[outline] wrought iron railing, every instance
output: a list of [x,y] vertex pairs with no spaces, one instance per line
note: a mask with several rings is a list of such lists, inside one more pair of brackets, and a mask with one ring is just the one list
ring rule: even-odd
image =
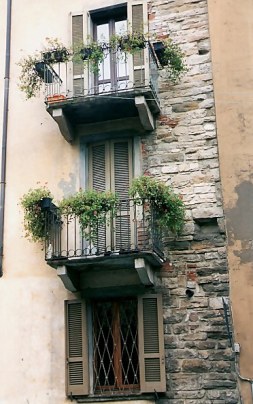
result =
[[152,252],[162,258],[163,257],[162,234],[156,211],[150,202],[131,199],[119,201],[115,211],[107,212],[104,216],[100,216],[98,220],[93,220],[87,227],[83,228],[79,218],[74,215],[61,214],[60,210],[54,205],[52,209],[45,211],[46,224],[45,251],[45,260],[52,260],[79,258],[87,258],[93,256],[107,256],[132,253],[145,252]]
[[[104,47],[104,59],[99,65],[99,71],[94,73],[94,69],[89,61],[81,62],[70,61],[61,63],[56,63],[49,66],[44,62],[38,63],[39,74],[45,83],[45,89],[46,101],[52,101],[52,97],[56,95],[63,97],[70,98],[100,95],[104,94],[117,93],[135,89],[148,89],[152,91],[154,99],[158,102],[158,66],[154,51],[150,43],[146,42],[146,49],[138,51],[133,55],[106,47]],[[146,57],[149,63],[145,63],[144,50],[146,53]]]

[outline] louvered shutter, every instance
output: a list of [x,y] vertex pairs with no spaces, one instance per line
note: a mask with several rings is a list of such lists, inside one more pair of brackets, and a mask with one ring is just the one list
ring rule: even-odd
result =
[[[85,15],[82,14],[78,15],[73,15],[72,18],[72,45],[74,49],[79,46],[84,40],[84,16]],[[83,64],[81,61],[75,62],[74,60],[73,65],[73,95],[76,96],[80,96],[84,94],[84,69]]]
[[90,145],[90,151],[89,156],[90,160],[89,164],[90,172],[90,187],[100,192],[104,191],[110,187],[108,175],[108,162],[106,162],[107,152],[107,147],[106,143],[102,143],[98,144]]
[[[90,188],[91,188],[99,192],[102,192],[110,188],[109,162],[108,161],[108,143],[101,143],[99,144],[95,144],[90,146],[90,152],[89,154],[90,158],[90,162],[89,166],[90,170]],[[107,246],[109,249],[110,242],[109,237],[109,233],[108,229],[105,225],[101,224],[98,228],[98,236],[93,242],[98,254],[105,253]]]
[[164,354],[163,316],[162,311],[162,295],[151,294],[139,297],[138,302],[138,327],[139,349],[140,375],[141,392],[162,392],[166,391],[165,363]]
[[67,396],[76,396],[89,394],[88,359],[88,343],[87,338],[86,315],[86,307],[84,301],[74,300],[65,301],[65,316],[66,338],[66,392]]
[[112,187],[115,192],[119,195],[120,199],[128,199],[128,192],[130,184],[130,180],[132,176],[131,161],[131,152],[130,141],[126,140],[127,141],[112,141],[112,162],[111,166],[112,176]]
[[[130,24],[133,33],[139,33],[144,34],[144,25],[147,22],[146,17],[146,8],[144,2],[139,2],[128,6],[131,7],[130,13],[128,10],[128,17]],[[141,50],[133,54],[133,67],[134,71],[133,74],[134,86],[136,87],[145,85],[146,76],[145,67],[145,50]]]
[[131,211],[128,199],[129,197],[128,192],[132,176],[132,157],[131,152],[132,148],[130,139],[125,141],[113,141],[111,148],[112,153],[111,162],[111,173],[113,190],[117,193],[121,201],[117,217],[115,219],[115,241],[116,249],[124,250],[123,249],[129,250],[133,244],[131,228]]

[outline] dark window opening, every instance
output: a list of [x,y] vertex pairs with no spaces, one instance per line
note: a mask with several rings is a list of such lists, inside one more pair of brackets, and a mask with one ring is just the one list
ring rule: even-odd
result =
[[128,300],[93,302],[93,357],[94,389],[96,393],[111,391],[126,391],[139,389],[139,376],[138,345],[137,320],[137,299],[126,299]]

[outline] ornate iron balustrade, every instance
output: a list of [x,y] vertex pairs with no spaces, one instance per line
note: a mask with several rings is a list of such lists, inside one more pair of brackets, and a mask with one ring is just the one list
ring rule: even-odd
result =
[[[44,74],[46,101],[50,102],[55,95],[59,95],[68,99],[79,97],[95,96],[97,95],[121,93],[136,89],[146,89],[152,91],[154,99],[158,102],[158,66],[157,59],[151,44],[147,41],[146,49],[138,51],[133,55],[103,46],[104,59],[99,65],[99,72],[94,73],[94,69],[88,59],[84,63],[70,61],[51,65],[46,68],[43,61],[43,69],[40,69],[40,75]],[[62,97],[57,100],[62,101]]]
[[82,228],[78,217],[74,215],[62,215],[57,207],[53,207],[51,210],[45,211],[46,223],[45,259],[50,261],[62,259],[81,258],[86,258],[100,256],[107,256],[131,253],[146,252],[153,252],[163,259],[162,232],[158,222],[156,211],[150,202],[131,199],[119,201],[115,212],[109,212],[104,215],[104,223],[101,224],[101,220],[93,222],[85,228]]

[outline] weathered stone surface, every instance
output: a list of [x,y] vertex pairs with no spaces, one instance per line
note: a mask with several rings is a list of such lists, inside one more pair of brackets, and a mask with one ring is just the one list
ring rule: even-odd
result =
[[[226,235],[220,183],[219,162],[216,130],[211,59],[211,47],[209,37],[207,0],[156,0],[149,3],[151,32],[158,34],[169,34],[182,48],[185,53],[189,70],[180,83],[174,86],[167,80],[164,68],[159,79],[159,88],[162,112],[156,130],[142,138],[143,148],[143,165],[145,170],[171,186],[181,195],[186,206],[185,225],[181,236],[166,234],[164,240],[169,261],[157,274],[156,290],[163,293],[164,315],[165,349],[167,377],[167,394],[158,401],[163,404],[230,404],[239,402],[236,378],[234,371],[233,354],[229,344],[223,310],[222,297],[229,295],[226,244]],[[191,298],[187,297],[186,292],[188,286],[195,292]]]

